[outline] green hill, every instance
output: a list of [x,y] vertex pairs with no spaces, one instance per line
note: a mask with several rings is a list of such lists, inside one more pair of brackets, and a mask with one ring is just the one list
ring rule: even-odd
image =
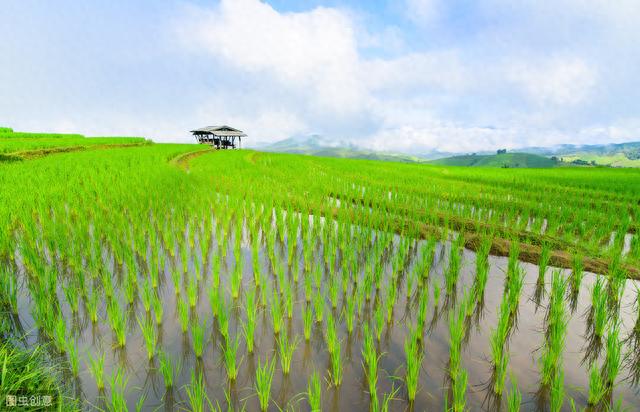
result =
[[485,155],[466,155],[456,156],[429,161],[428,163],[437,165],[456,166],[491,167],[526,168],[546,168],[557,167],[564,163],[543,156],[525,153],[503,153],[505,154]]

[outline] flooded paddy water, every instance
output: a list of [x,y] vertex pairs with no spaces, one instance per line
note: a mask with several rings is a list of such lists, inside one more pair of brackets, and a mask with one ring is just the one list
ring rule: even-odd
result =
[[[327,279],[332,272],[339,277],[341,255],[337,254],[336,269],[332,271],[326,266],[322,242],[315,243],[314,260],[322,266],[325,307],[336,317],[344,374],[341,386],[331,386],[328,377],[331,365],[325,342],[325,322],[314,322],[310,341],[304,340],[303,311],[306,304],[303,281],[305,273],[301,250],[296,251],[297,265],[287,266],[287,245],[278,239],[275,251],[286,267],[285,275],[291,280],[294,305],[291,319],[285,316],[282,332],[297,342],[289,375],[283,375],[279,361],[278,348],[268,304],[258,308],[254,354],[248,354],[241,326],[246,317],[243,293],[236,301],[230,297],[229,274],[235,269],[234,240],[225,242],[227,253],[221,263],[220,288],[229,307],[229,335],[240,338],[238,376],[234,382],[229,382],[223,359],[223,339],[207,295],[212,283],[211,266],[213,254],[220,253],[221,244],[214,235],[206,256],[202,258],[197,238],[189,253],[188,274],[183,274],[182,291],[177,295],[171,279],[171,270],[181,270],[179,247],[172,252],[162,249],[164,265],[157,290],[164,309],[163,322],[158,328],[158,347],[180,366],[172,388],[166,389],[159,367],[158,355],[149,361],[137,319],[147,317],[138,296],[131,306],[120,299],[127,317],[127,338],[125,347],[118,348],[101,298],[100,317],[97,323],[91,323],[83,304],[77,316],[63,302],[62,307],[71,334],[76,337],[80,359],[80,373],[76,379],[66,372],[66,380],[70,381],[85,410],[106,409],[105,399],[111,391],[108,379],[116,369],[124,369],[127,380],[125,394],[130,411],[144,395],[143,410],[181,410],[190,408],[185,386],[191,383],[193,374],[202,373],[208,397],[225,411],[228,404],[251,411],[260,409],[254,386],[257,365],[267,359],[275,359],[276,369],[272,384],[270,409],[310,410],[305,394],[311,373],[317,370],[322,378],[322,411],[368,411],[370,403],[362,353],[362,325],[373,322],[374,301],[385,298],[386,281],[391,275],[393,249],[385,252],[382,287],[358,311],[354,333],[348,334],[344,317],[347,295],[340,290],[337,308],[333,309],[327,295]],[[420,346],[423,354],[416,400],[409,405],[403,380],[405,373],[405,340],[419,312],[415,281],[410,294],[407,293],[407,274],[415,267],[423,240],[410,247],[404,270],[398,276],[398,294],[391,323],[385,322],[380,340],[375,341],[380,358],[377,388],[380,398],[397,390],[389,405],[389,410],[442,411],[450,404],[449,357],[449,316],[474,282],[476,253],[463,250],[461,269],[454,296],[446,296],[444,279],[451,243],[437,243],[433,263],[423,286],[429,288],[426,332]],[[540,383],[539,363],[543,342],[552,268],[547,269],[544,286],[538,283],[538,266],[526,263],[520,263],[526,274],[515,321],[507,343],[509,359],[506,393],[516,381],[522,396],[521,411],[549,411],[549,393]],[[508,258],[489,257],[490,269],[483,302],[467,320],[467,332],[462,345],[461,367],[468,372],[466,406],[468,410],[506,410],[506,394],[500,398],[493,395],[490,336],[497,323],[498,309],[503,298]],[[579,408],[587,406],[590,360],[594,359],[601,366],[606,348],[593,344],[587,322],[591,301],[591,288],[597,275],[586,273],[577,296],[568,296],[566,302],[569,316],[563,358],[565,400],[562,410],[569,411],[571,398]],[[628,279],[620,306],[623,366],[611,396],[613,403],[621,398],[623,406],[635,410],[640,408],[639,378],[640,362],[639,330],[635,329],[639,310],[634,305],[637,283]],[[206,324],[206,344],[202,358],[194,356],[191,333],[182,333],[177,310],[178,299],[185,299],[188,280],[195,272],[195,259],[204,260],[197,304],[190,312],[190,330],[196,320]],[[16,319],[32,344],[42,341],[34,324],[29,293],[23,288],[19,296],[20,313]],[[242,257],[242,291],[253,287],[253,269],[251,243],[245,229],[240,250]],[[87,357],[105,355],[106,390],[99,391],[88,367]],[[258,261],[273,290],[278,279],[262,242]],[[113,270],[114,285],[121,285],[124,267],[115,264],[111,254],[105,250],[103,259]],[[66,357],[52,350],[52,354],[66,363]],[[435,289],[442,290],[438,299],[433,298]],[[299,273],[298,283],[292,280],[297,269]],[[395,235],[393,244],[396,248],[400,237]],[[58,300],[65,302],[61,289]]]

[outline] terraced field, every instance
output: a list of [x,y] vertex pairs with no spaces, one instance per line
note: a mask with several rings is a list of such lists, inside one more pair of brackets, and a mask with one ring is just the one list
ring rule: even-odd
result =
[[[477,169],[326,158],[245,151],[211,151],[201,146],[148,144],[129,147],[110,141],[92,150],[47,153],[0,164],[0,289],[2,356],[13,371],[27,363],[40,372],[27,385],[17,372],[3,377],[0,397],[35,390],[54,393],[53,402],[63,410],[218,410],[413,410],[571,410],[572,406],[593,410],[635,408],[640,404],[640,305],[638,300],[640,171],[611,169]],[[10,153],[36,149],[16,146]]]

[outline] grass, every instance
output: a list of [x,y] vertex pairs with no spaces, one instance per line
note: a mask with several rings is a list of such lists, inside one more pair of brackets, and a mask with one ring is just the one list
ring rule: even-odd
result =
[[274,375],[275,366],[275,362],[273,359],[270,361],[266,360],[263,365],[259,359],[256,370],[255,383],[255,389],[259,399],[260,407],[263,412],[267,411],[270,401],[270,395],[272,383]]

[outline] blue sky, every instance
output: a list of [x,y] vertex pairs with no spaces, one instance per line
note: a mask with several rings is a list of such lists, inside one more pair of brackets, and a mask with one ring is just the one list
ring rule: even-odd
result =
[[230,0],[216,1],[70,1],[4,0],[0,38],[0,123],[19,130],[73,132],[91,135],[142,135],[158,141],[191,141],[187,130],[205,125],[227,123],[247,131],[254,143],[315,134],[376,149],[416,152],[435,150],[458,152],[564,143],[596,143],[640,140],[640,0],[561,0],[553,1],[463,0],[287,1]]

